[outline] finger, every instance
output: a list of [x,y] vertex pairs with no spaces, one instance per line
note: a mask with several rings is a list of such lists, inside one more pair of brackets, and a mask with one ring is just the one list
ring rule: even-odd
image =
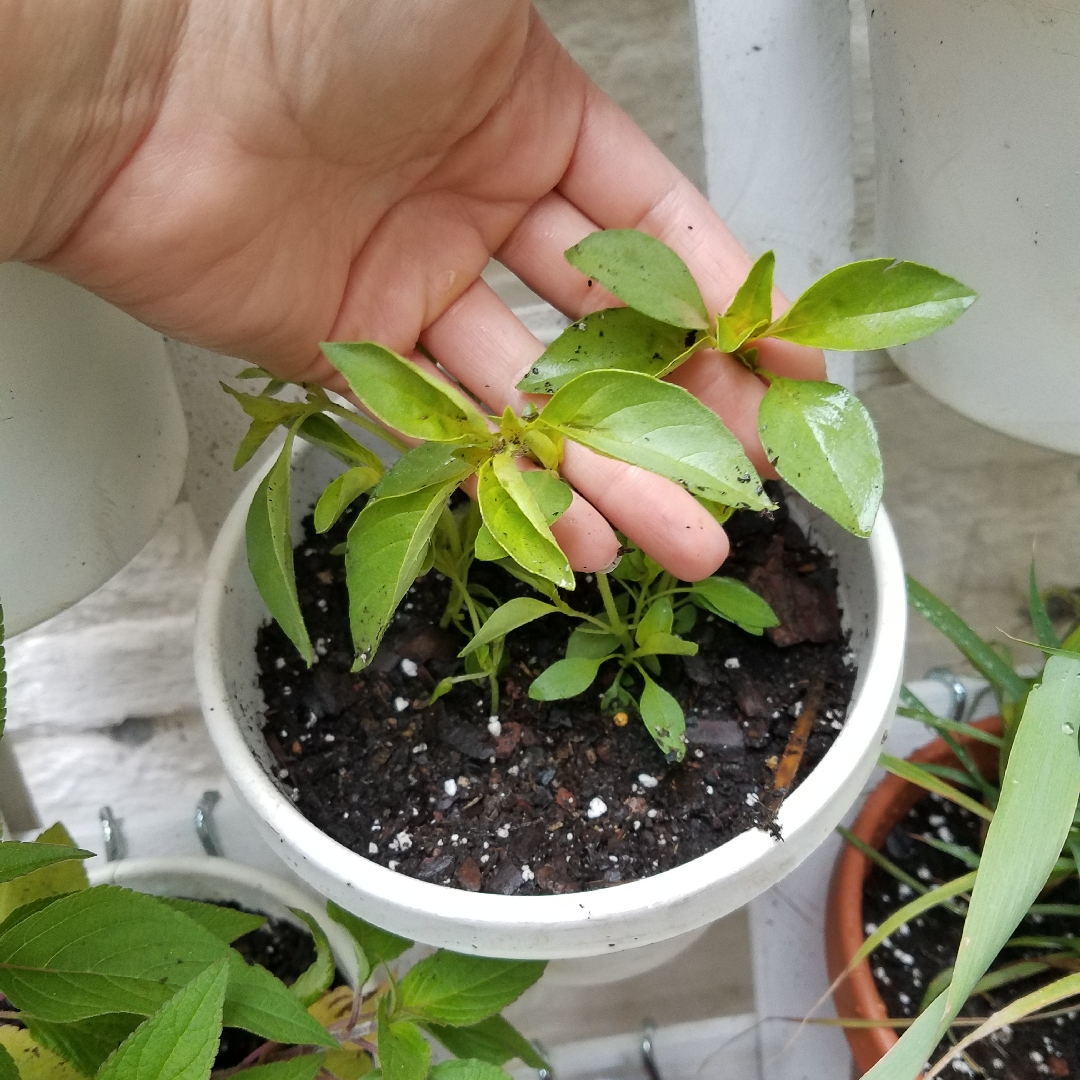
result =
[[[710,574],[726,557],[728,543],[721,527],[685,490],[668,480],[641,469],[600,456],[580,446],[568,443],[561,472],[593,507],[668,570],[683,580],[697,580]],[[517,381],[544,349],[483,280],[477,282],[423,335],[423,343],[456,378],[497,412],[509,404],[518,412],[529,399],[514,388]],[[600,541],[591,519],[564,518],[560,523],[574,548],[589,554],[588,561],[594,569],[608,565],[614,555],[604,534],[604,552],[593,546]],[[592,539],[585,535],[592,528]]]

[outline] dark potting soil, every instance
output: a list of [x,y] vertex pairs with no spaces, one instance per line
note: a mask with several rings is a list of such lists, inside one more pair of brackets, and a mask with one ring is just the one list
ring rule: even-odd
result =
[[[953,964],[961,937],[963,917],[940,906],[927,911],[899,929],[869,956],[872,975],[891,1017],[917,1016],[926,989],[935,976]],[[1043,1077],[1080,1077],[1080,1025],[1076,1021],[1080,1008],[1051,1019],[1013,1024],[972,1045],[967,1051],[971,1063],[956,1058],[944,1076],[984,1075],[995,1080],[1039,1080]],[[914,838],[921,835],[979,850],[981,843],[981,819],[939,796],[925,796],[889,834],[883,852],[911,876],[932,886],[955,878],[969,871],[965,863]],[[876,866],[866,878],[863,893],[864,931],[869,934],[916,895],[912,889]],[[961,1015],[984,1017],[1067,972],[1055,970],[980,995],[966,1003]],[[1075,936],[1078,925],[1075,917],[1031,915],[1019,925],[1015,936]],[[1043,896],[1044,903],[1080,904],[1080,883],[1074,876]],[[1013,948],[1003,951],[995,965],[1044,954],[1049,950]],[[930,1060],[935,1060],[952,1046],[946,1037]]]
[[[662,683],[678,699],[687,716],[689,749],[683,764],[667,762],[636,715],[620,727],[599,708],[600,691],[614,678],[614,662],[601,670],[599,682],[575,699],[542,704],[526,696],[532,678],[562,656],[573,622],[554,614],[508,636],[497,719],[492,717],[486,684],[463,682],[429,708],[424,702],[440,678],[461,672],[462,636],[438,625],[449,591],[440,574],[430,573],[411,587],[370,667],[353,674],[343,559],[330,551],[343,540],[356,508],[327,535],[315,535],[309,517],[295,554],[300,601],[319,659],[310,671],[276,624],[261,629],[257,649],[267,707],[264,731],[281,785],[308,819],[346,847],[399,872],[440,885],[503,894],[565,893],[639,879],[694,859],[749,828],[776,830],[773,772],[804,704],[815,713],[796,784],[820,761],[842,727],[855,677],[836,601],[836,576],[827,555],[810,544],[782,506],[773,514],[738,513],[727,523],[733,551],[721,571],[749,583],[770,602],[783,623],[759,638],[701,611],[689,636],[701,646],[697,657],[664,657]],[[529,591],[496,566],[476,562],[473,577],[504,600]],[[572,602],[581,610],[601,610],[595,582],[581,575]]]

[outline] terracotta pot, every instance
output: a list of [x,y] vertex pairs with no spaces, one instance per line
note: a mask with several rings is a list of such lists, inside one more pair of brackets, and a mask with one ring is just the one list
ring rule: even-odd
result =
[[[840,976],[865,939],[862,905],[863,884],[872,867],[871,861],[852,846],[846,844],[832,875],[826,913],[826,958],[830,983]],[[874,849],[881,849],[890,831],[926,793],[916,785],[890,774],[870,794],[850,831]],[[832,994],[838,1015],[843,1018],[888,1019],[888,1012],[874,981],[868,959],[859,964]],[[844,1030],[860,1076],[870,1069],[899,1039],[894,1029],[884,1027]],[[998,755],[995,747],[962,735],[959,740],[976,764],[989,777],[996,772]],[[955,766],[959,764],[945,741],[937,738],[908,757],[908,761]],[[1001,719],[995,716],[972,725],[994,734],[1001,734]]]

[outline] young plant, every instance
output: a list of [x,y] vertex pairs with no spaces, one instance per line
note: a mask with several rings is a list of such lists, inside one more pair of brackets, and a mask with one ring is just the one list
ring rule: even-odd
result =
[[[919,720],[946,739],[960,763],[960,770],[922,766],[883,755],[880,764],[896,774],[962,806],[990,822],[980,851],[923,839],[955,856],[967,872],[933,889],[918,881],[907,882],[921,895],[894,914],[866,940],[848,967],[849,972],[891,933],[931,907],[968,897],[962,939],[954,964],[929,984],[917,1017],[890,1052],[866,1076],[875,1080],[909,1080],[918,1074],[969,998],[991,989],[1042,975],[1042,985],[990,1016],[962,1038],[924,1075],[931,1078],[974,1042],[1013,1022],[1038,1014],[1080,993],[1080,975],[1054,976],[1059,969],[1074,970],[1077,950],[1071,934],[1061,937],[1014,936],[1019,923],[1030,915],[1056,915],[1080,920],[1080,906],[1043,903],[1043,893],[1075,878],[1080,870],[1080,748],[1080,629],[1060,642],[1038,589],[1032,564],[1029,595],[1032,624],[1047,661],[1034,677],[1023,675],[930,592],[909,578],[909,598],[913,607],[949,638],[988,681],[999,704],[1004,730],[1003,738],[936,716],[908,690],[903,691],[900,714]],[[998,777],[985,778],[956,737],[965,734],[998,747],[1000,759]],[[1025,948],[1022,962],[1000,955],[1007,948]],[[859,849],[884,867],[887,859],[858,842]]]
[[[314,655],[297,599],[290,540],[288,474],[293,438],[314,440],[351,466],[321,497],[314,516],[317,530],[326,531],[352,501],[370,489],[371,495],[350,528],[345,553],[356,670],[370,662],[401,600],[416,578],[434,566],[452,581],[445,619],[470,636],[464,674],[442,681],[432,699],[460,680],[487,679],[497,707],[498,671],[505,634],[554,611],[580,620],[564,658],[539,676],[529,693],[541,699],[571,696],[588,688],[604,661],[617,658],[620,666],[603,702],[609,708],[635,705],[663,751],[682,757],[684,723],[680,707],[655,680],[661,655],[693,653],[697,646],[678,636],[690,629],[695,605],[757,633],[776,623],[769,606],[737,582],[722,576],[682,585],[636,550],[615,577],[622,591],[616,598],[607,575],[597,575],[603,610],[589,613],[571,608],[559,592],[575,589],[574,573],[550,529],[573,494],[559,475],[565,439],[676,481],[722,522],[735,509],[766,510],[774,508],[744,450],[715,413],[663,377],[703,347],[732,352],[768,384],[758,424],[769,459],[791,486],[854,534],[869,536],[880,501],[883,470],[872,423],[859,401],[840,386],[781,378],[758,366],[755,342],[767,336],[832,348],[879,348],[912,340],[952,322],[975,299],[972,291],[926,267],[883,260],[855,263],[824,276],[777,321],[771,317],[773,254],[760,258],[725,313],[711,318],[690,272],[674,252],[655,239],[630,229],[595,233],[567,252],[568,259],[628,305],[593,313],[569,327],[532,367],[518,388],[549,397],[518,415],[487,416],[460,388],[373,342],[323,344],[323,351],[367,412],[408,440],[418,440],[376,484],[377,465],[352,441],[344,448],[337,419],[360,420],[311,386],[302,405],[278,401],[274,382],[259,396],[233,393],[254,419],[238,461],[243,462],[276,424],[288,430],[282,451],[257,492],[248,517],[248,561],[267,607],[310,665]],[[467,579],[475,559],[497,562],[548,600],[519,597],[505,604]],[[478,510],[447,510],[448,498],[475,476]],[[629,685],[635,678],[643,685],[636,702]]]

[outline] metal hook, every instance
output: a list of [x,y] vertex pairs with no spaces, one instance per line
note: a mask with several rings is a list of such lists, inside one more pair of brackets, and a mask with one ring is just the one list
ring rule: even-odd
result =
[[649,1080],[662,1080],[662,1076],[656,1063],[653,1042],[654,1024],[650,1021],[646,1021],[641,1040],[641,1046],[642,1062]]
[[222,857],[223,853],[213,818],[213,809],[221,799],[221,794],[216,790],[207,790],[203,794],[196,807],[194,818],[195,831],[206,854],[215,857]]
[[127,844],[122,831],[120,821],[114,815],[110,806],[104,806],[99,809],[99,819],[104,845],[104,853],[107,862],[119,861],[126,857],[127,851]]
[[950,719],[959,723],[963,719],[968,696],[966,687],[957,675],[946,667],[932,667],[923,678],[941,683],[949,689],[953,698],[950,713]]

